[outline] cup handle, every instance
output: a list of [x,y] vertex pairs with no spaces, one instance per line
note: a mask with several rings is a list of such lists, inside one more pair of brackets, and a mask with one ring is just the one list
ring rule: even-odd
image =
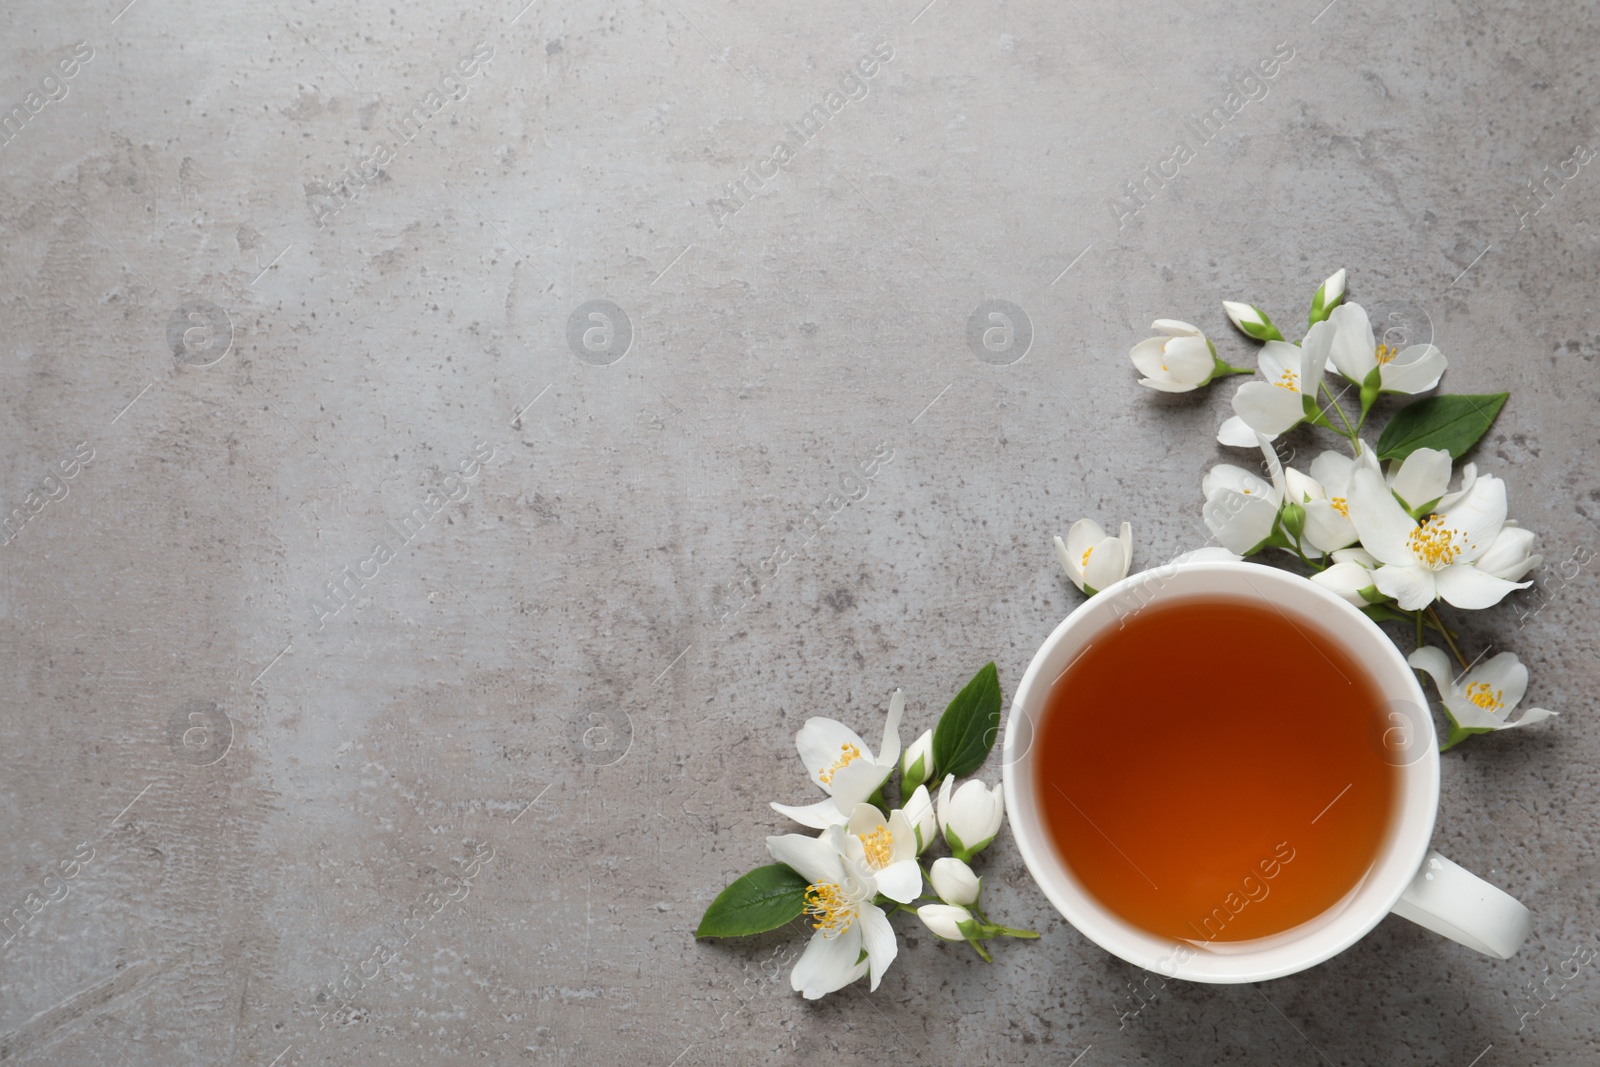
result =
[[1521,946],[1531,929],[1532,915],[1523,904],[1495,886],[1462,868],[1431,848],[1420,869],[1393,909],[1393,913],[1484,954],[1501,959],[1510,959]]

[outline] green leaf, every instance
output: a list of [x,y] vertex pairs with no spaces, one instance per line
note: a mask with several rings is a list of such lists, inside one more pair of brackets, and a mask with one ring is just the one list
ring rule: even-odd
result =
[[1378,459],[1402,459],[1417,449],[1426,447],[1446,450],[1457,460],[1476,443],[1489,428],[1507,400],[1509,393],[1495,394],[1450,394],[1427,397],[1416,401],[1399,410],[1381,433],[1376,448]]
[[999,729],[1002,698],[995,664],[991,662],[980,669],[948,706],[935,728],[933,739],[933,758],[940,775],[965,776],[978,769],[991,751]]
[[1359,609],[1375,621],[1379,622],[1388,621],[1411,621],[1412,617],[1408,614],[1397,610],[1393,606],[1385,604],[1369,604]]
[[707,909],[695,933],[696,938],[711,937],[745,936],[777,929],[804,913],[807,881],[785,864],[771,864],[751,871],[737,879],[719,894]]

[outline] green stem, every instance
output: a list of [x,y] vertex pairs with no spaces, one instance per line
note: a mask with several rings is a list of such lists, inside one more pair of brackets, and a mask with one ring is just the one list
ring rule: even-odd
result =
[[996,926],[995,929],[1004,936],[1025,939],[1036,939],[1040,937],[1039,933],[1033,931],[1017,929],[1003,926]]
[[[1303,542],[1301,538],[1297,537],[1288,545],[1308,567],[1318,571],[1326,570],[1328,564],[1312,562],[1303,551]],[[1288,542],[1290,538],[1286,537],[1284,541]]]
[[1431,605],[1425,609],[1444,638],[1448,646],[1464,671],[1470,667],[1470,663],[1461,652],[1448,629],[1440,618],[1435,608]]
[[968,942],[980,956],[984,961],[992,963],[992,957],[979,941],[972,939],[968,939]]
[[1420,649],[1423,645],[1424,641],[1424,613],[1420,610],[1413,612],[1415,623],[1415,639],[1416,647]]
[[[1340,420],[1345,426],[1345,436],[1351,441],[1359,456],[1359,439],[1355,430],[1349,422],[1337,400],[1333,395],[1326,382],[1321,382],[1319,386],[1322,393],[1328,397],[1329,405],[1338,415]],[[1334,428],[1336,433],[1338,428]]]

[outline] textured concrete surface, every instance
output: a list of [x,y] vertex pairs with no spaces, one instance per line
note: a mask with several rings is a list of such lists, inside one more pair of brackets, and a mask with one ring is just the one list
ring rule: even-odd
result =
[[[1596,7],[1501,2],[1115,3],[723,3],[404,5],[354,12],[301,0],[18,2],[0,11],[0,108],[22,107],[0,150],[1,510],[26,516],[1,550],[0,909],[28,916],[0,953],[0,1060],[70,1064],[624,1063],[1567,1064],[1592,1061],[1600,1026],[1597,913],[1596,622],[1597,180],[1573,149],[1595,144]],[[1536,931],[1520,958],[1493,963],[1394,918],[1328,965],[1262,986],[1131,988],[1138,975],[1056,920],[1003,839],[984,859],[993,912],[1045,934],[986,965],[908,928],[885,984],[806,1004],[786,988],[792,939],[694,944],[699,911],[784,825],[765,802],[807,799],[791,737],[806,715],[828,712],[875,734],[886,694],[903,685],[919,727],[991,656],[1009,693],[1043,635],[1080,599],[1058,574],[1048,539],[1079,515],[1134,522],[1137,566],[1198,544],[1199,477],[1224,451],[1209,442],[1234,386],[1168,399],[1138,388],[1125,352],[1160,314],[1202,323],[1230,357],[1249,358],[1217,304],[1241,296],[1293,322],[1319,280],[1340,265],[1388,325],[1446,350],[1451,390],[1513,393],[1477,459],[1509,482],[1514,515],[1543,535],[1538,588],[1466,624],[1471,649],[1511,648],[1532,665],[1532,699],[1563,717],[1448,753],[1437,846],[1529,903]],[[1016,304],[1028,324],[1001,353],[968,347],[969,320],[987,300]]]

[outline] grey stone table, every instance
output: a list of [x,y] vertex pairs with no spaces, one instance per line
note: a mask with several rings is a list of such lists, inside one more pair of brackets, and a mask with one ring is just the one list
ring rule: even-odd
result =
[[[1600,75],[1595,6],[1040,2],[754,5],[712,1],[368,6],[358,13],[304,0],[19,2],[0,11],[3,508],[0,907],[14,926],[0,955],[0,1061],[72,1064],[628,1063],[1549,1064],[1592,1063],[1600,1022],[1595,974],[1597,866],[1594,565],[1597,536],[1597,182],[1586,160]],[[765,803],[808,799],[791,738],[804,717],[829,713],[874,734],[888,693],[903,686],[918,729],[991,657],[1008,695],[1041,638],[1081,598],[1059,575],[1048,540],[1079,516],[1134,523],[1137,567],[1198,544],[1199,485],[1233,384],[1173,399],[1139,389],[1125,353],[1157,315],[1200,323],[1234,361],[1250,359],[1218,300],[1250,298],[1290,321],[1336,267],[1389,327],[1445,350],[1452,390],[1513,394],[1476,458],[1501,476],[1548,558],[1535,588],[1469,622],[1465,642],[1517,651],[1533,669],[1532,699],[1563,716],[1446,754],[1438,847],[1527,901],[1537,922],[1521,956],[1494,963],[1394,918],[1324,967],[1257,987],[1168,986],[1134,999],[1136,974],[1056,918],[1003,838],[982,862],[994,910],[1045,935],[986,964],[909,926],[885,982],[807,1004],[787,988],[792,938],[695,944],[700,909],[786,825]],[[1013,303],[1013,330],[969,345],[969,322],[988,300]]]

